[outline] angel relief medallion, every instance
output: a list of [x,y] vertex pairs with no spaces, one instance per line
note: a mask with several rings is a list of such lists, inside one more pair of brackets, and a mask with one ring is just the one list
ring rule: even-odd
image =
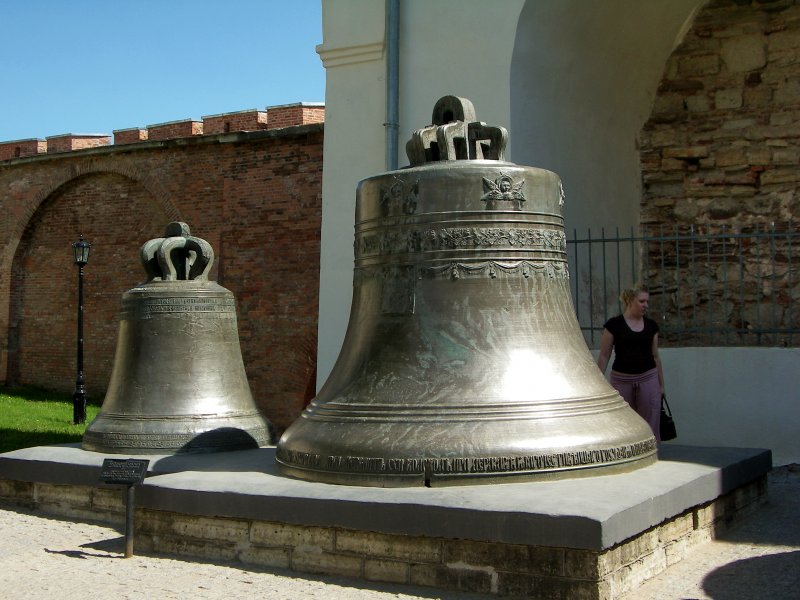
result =
[[419,192],[419,181],[411,182],[407,182],[399,178],[394,177],[390,185],[381,188],[381,197],[380,204],[383,216],[387,216],[391,214],[397,214],[398,210],[405,214],[410,215],[414,214],[417,208],[417,199]]
[[486,209],[495,209],[498,202],[503,201],[512,202],[514,210],[522,210],[522,204],[526,199],[522,191],[521,191],[525,181],[514,182],[510,176],[501,173],[501,175],[493,181],[484,177],[483,178],[484,195],[480,199],[486,202]]

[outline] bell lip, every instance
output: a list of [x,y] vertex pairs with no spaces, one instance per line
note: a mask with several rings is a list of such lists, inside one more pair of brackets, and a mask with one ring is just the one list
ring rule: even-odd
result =
[[160,455],[164,454],[205,453],[225,451],[237,451],[261,448],[270,444],[268,427],[262,430],[231,428],[231,431],[221,435],[215,435],[219,430],[210,430],[182,436],[178,434],[149,434],[147,440],[140,445],[115,443],[115,436],[100,432],[86,432],[81,443],[81,448],[87,451],[106,454]]
[[370,487],[400,488],[405,487],[454,487],[458,486],[508,484],[530,482],[542,482],[622,473],[629,472],[655,464],[658,460],[657,444],[645,454],[619,461],[554,469],[479,473],[437,473],[381,474],[375,473],[335,471],[310,468],[284,462],[276,455],[276,464],[279,472],[285,476],[305,481],[329,484]]
[[[88,426],[82,438],[81,449],[94,452],[120,454],[166,454],[244,450],[267,446],[271,443],[272,432],[269,421],[258,413],[239,413],[232,415],[169,415],[165,416],[141,415],[123,415],[101,412]],[[160,423],[160,429],[153,427]],[[138,425],[142,430],[136,431]]]

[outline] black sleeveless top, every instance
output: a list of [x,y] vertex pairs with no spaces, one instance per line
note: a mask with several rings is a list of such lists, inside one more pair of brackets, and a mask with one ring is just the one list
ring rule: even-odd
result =
[[658,323],[651,319],[644,316],[644,329],[640,332],[635,332],[627,324],[623,316],[619,315],[608,320],[603,326],[614,336],[614,347],[615,357],[611,370],[627,374],[640,374],[648,371],[656,367],[655,361],[652,351],[653,338],[659,331]]

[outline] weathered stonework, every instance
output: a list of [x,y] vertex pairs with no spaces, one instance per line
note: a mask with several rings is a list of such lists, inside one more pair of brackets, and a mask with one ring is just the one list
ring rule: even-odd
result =
[[[650,282],[653,314],[668,315],[671,323],[693,324],[698,330],[681,338],[666,336],[672,343],[707,344],[713,341],[702,329],[731,331],[725,344],[791,344],[777,332],[800,328],[800,315],[790,307],[800,301],[800,293],[790,265],[797,262],[797,240],[790,239],[800,212],[800,6],[796,0],[767,2],[720,0],[707,3],[667,62],[649,120],[642,129],[639,140],[642,183],[641,222],[644,236],[686,235],[686,242],[675,241],[664,256],[664,243],[655,240],[644,249],[641,278]],[[769,239],[758,236],[773,231],[783,235]],[[767,324],[762,319],[768,305],[772,320]],[[743,242],[732,236],[739,233],[752,237]],[[710,236],[698,244],[690,240],[699,235]]]
[[[795,1],[745,4],[731,0],[722,0],[709,3],[697,16],[690,30],[667,62],[651,115],[640,134],[640,150],[643,185],[642,220],[643,225],[702,222],[746,227],[758,224],[790,222],[800,214],[798,191],[800,156],[800,5]],[[715,201],[694,212],[681,212],[679,208],[684,201],[697,204],[704,198],[733,197],[743,198],[737,210],[714,214]],[[769,211],[750,210],[757,200],[766,200]]]

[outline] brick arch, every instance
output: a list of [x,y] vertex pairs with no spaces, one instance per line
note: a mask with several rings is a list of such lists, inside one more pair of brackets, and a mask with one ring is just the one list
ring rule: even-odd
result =
[[133,165],[124,166],[110,165],[100,166],[92,162],[87,161],[73,165],[61,175],[53,179],[51,185],[36,194],[26,208],[26,214],[17,224],[11,238],[19,240],[27,227],[29,222],[41,205],[61,188],[74,180],[88,175],[108,173],[120,175],[133,181],[142,186],[172,220],[181,220],[181,214],[177,207],[171,200],[161,184],[156,180],[148,176],[147,172],[140,169]]
[[138,250],[143,238],[157,237],[162,231],[165,223],[180,216],[171,204],[156,201],[148,189],[128,173],[107,169],[71,168],[68,176],[61,176],[36,198],[35,206],[17,240],[10,267],[8,357],[7,383],[37,386],[52,389],[64,389],[74,379],[75,351],[74,347],[77,306],[76,289],[77,268],[72,264],[70,245],[81,232],[93,245],[89,263],[85,269],[85,370],[89,394],[100,394],[109,380],[115,350],[120,297],[123,292],[144,278],[144,271],[138,261]]
[[179,210],[159,181],[149,176],[148,172],[133,165],[126,166],[108,165],[100,166],[92,162],[88,161],[72,165],[54,177],[50,185],[35,194],[30,201],[22,207],[22,216],[12,226],[11,231],[7,237],[9,245],[8,251],[2,259],[3,263],[0,268],[4,273],[10,268],[18,249],[18,245],[24,234],[31,220],[42,205],[61,188],[76,179],[89,175],[107,173],[120,175],[134,181],[148,191],[155,203],[162,208],[170,221],[178,221],[183,220]]

